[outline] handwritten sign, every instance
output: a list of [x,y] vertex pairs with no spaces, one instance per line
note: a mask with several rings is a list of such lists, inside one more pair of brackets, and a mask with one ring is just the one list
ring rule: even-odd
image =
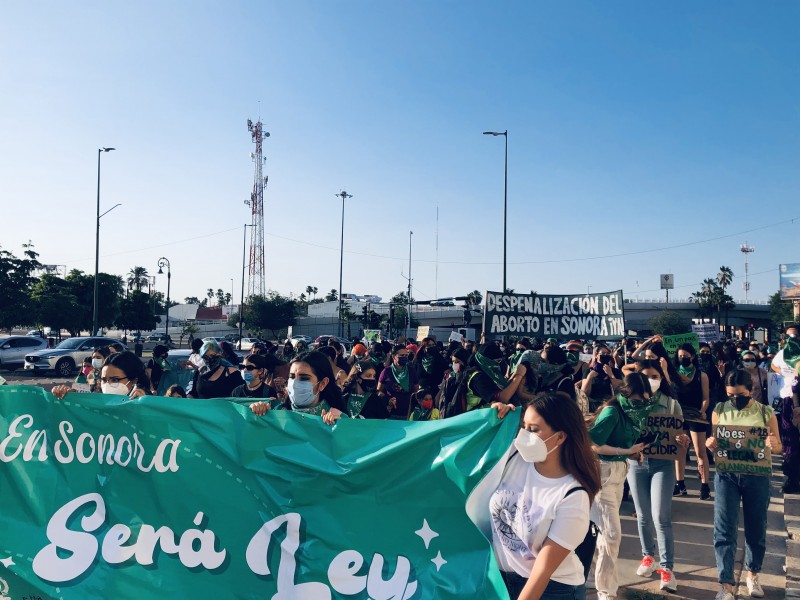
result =
[[456,331],[452,331],[450,335],[448,341],[462,342],[463,338],[462,334]]
[[430,326],[419,326],[417,329],[416,341],[421,341],[429,336]]
[[692,344],[696,354],[699,350],[699,341],[697,333],[689,333],[685,334],[662,336],[662,343],[664,347],[669,354],[671,356],[676,354],[680,346],[687,343]]
[[653,440],[642,452],[643,456],[647,458],[667,460],[677,460],[680,448],[676,440],[676,436],[684,434],[682,416],[666,413],[654,413],[647,416],[640,438],[647,442]]
[[715,323],[705,323],[701,324],[692,324],[692,332],[697,334],[700,342],[712,343],[720,340],[720,334],[719,325]]
[[725,425],[716,425],[715,430],[715,436],[718,445],[714,455],[715,463],[717,472],[722,473],[744,474],[770,476],[772,472],[772,464],[771,453],[766,444],[766,440],[769,430],[765,427],[752,427]]

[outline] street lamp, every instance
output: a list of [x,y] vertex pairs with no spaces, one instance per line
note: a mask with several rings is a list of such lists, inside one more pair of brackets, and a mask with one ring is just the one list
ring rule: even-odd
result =
[[254,224],[244,224],[243,229],[243,248],[242,271],[241,300],[239,311],[239,339],[241,340],[243,331],[244,309],[245,302],[244,298],[245,280],[246,252],[246,237],[247,227],[254,227]]
[[342,286],[343,264],[343,251],[344,229],[345,199],[354,197],[345,191],[342,191],[338,194],[334,195],[342,198],[342,218],[341,233],[340,256],[340,272],[338,297],[339,307],[338,311],[339,327],[338,334],[341,338],[343,333],[342,310],[343,303],[342,296]]
[[115,148],[108,147],[98,148],[97,181],[97,199],[96,222],[96,255],[93,300],[92,335],[96,335],[99,329],[98,324],[99,270],[99,238],[100,218],[121,204],[116,205],[101,215],[100,210],[100,157],[101,153],[115,150]]
[[161,257],[158,261],[158,268],[159,266],[158,274],[163,274],[163,267],[167,266],[167,277],[168,279],[166,305],[165,303],[166,311],[166,318],[165,335],[167,343],[169,343],[169,314],[170,294],[171,272],[171,267],[170,262],[166,257]]
[[486,131],[483,135],[504,136],[505,140],[505,157],[504,180],[504,227],[503,250],[503,292],[507,291],[507,206],[507,187],[508,147],[507,140],[508,142],[507,130],[502,132]]

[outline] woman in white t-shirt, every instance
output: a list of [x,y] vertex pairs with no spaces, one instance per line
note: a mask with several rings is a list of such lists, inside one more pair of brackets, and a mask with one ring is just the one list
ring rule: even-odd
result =
[[[593,454],[580,410],[574,400],[562,393],[546,392],[537,395],[525,408],[523,426],[514,442],[514,447],[505,464],[500,482],[490,497],[489,506],[493,549],[510,596],[513,600],[564,599],[584,600],[585,594],[584,567],[574,551],[584,539],[588,530],[590,505],[601,486],[598,461]],[[511,410],[510,405],[495,403],[495,407],[501,417]]]

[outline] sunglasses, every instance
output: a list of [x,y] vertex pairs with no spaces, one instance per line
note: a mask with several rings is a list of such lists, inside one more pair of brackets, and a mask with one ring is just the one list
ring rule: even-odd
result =
[[240,370],[248,370],[246,371],[258,370],[259,368],[253,365],[241,364],[243,365],[239,365]]

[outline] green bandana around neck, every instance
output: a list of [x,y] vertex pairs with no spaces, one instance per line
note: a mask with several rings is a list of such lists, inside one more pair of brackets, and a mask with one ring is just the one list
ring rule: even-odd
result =
[[787,338],[783,351],[783,358],[785,363],[795,369],[800,359],[800,340],[793,338]]
[[350,393],[347,400],[348,411],[350,418],[355,418],[359,416],[370,397],[371,393],[360,394]]
[[689,367],[685,367],[681,364],[678,368],[678,372],[689,379],[691,379],[695,376],[696,368],[693,366]]
[[504,389],[508,383],[502,374],[499,365],[494,361],[488,358],[479,352],[474,355],[477,363],[481,370],[497,385],[499,389]]
[[408,367],[407,365],[399,369],[392,360],[391,366],[391,370],[394,377],[398,384],[400,385],[404,392],[408,392],[410,388],[410,384]]
[[621,394],[617,394],[617,399],[627,417],[633,422],[637,429],[637,435],[643,430],[647,417],[659,403],[660,390],[648,400],[638,403],[631,402],[630,400]]
[[430,373],[434,361],[434,357],[426,356],[424,356],[421,361],[423,369],[426,373]]

